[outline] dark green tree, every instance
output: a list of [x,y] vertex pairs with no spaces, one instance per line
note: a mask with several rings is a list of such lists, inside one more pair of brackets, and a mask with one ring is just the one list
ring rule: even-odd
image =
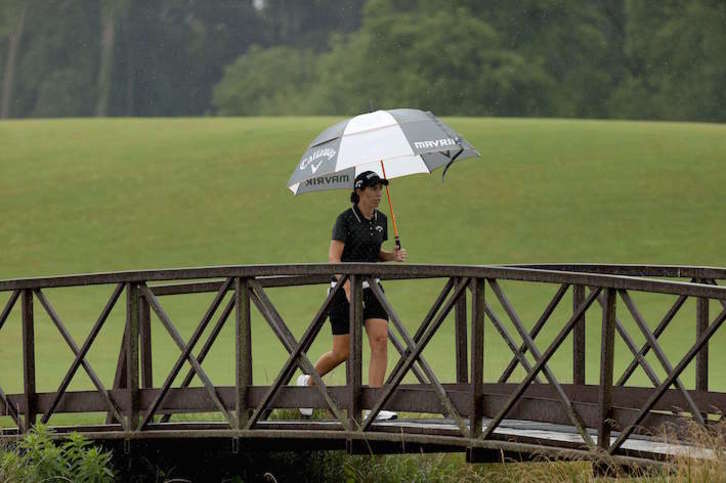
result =
[[18,59],[16,79],[12,102],[14,115],[19,117],[32,116],[39,117],[88,116],[93,114],[95,102],[96,91],[100,6],[98,2],[91,0],[78,0],[71,2],[60,0],[28,0],[23,38]]
[[[274,105],[292,112],[353,114],[375,108],[409,106],[432,110],[440,114],[486,115],[520,115],[549,109],[545,95],[550,80],[538,66],[529,65],[517,53],[501,48],[497,34],[487,23],[475,17],[465,8],[444,8],[449,2],[437,1],[420,2],[413,10],[407,1],[374,0],[367,3],[361,29],[349,35],[333,34],[330,40],[330,52],[322,54],[312,66],[309,53],[298,51],[299,63],[292,51],[255,51],[255,61],[246,56],[235,64],[218,88],[215,102],[220,112],[227,114],[253,114],[262,105],[254,100],[276,98]],[[275,69],[262,66],[277,61]],[[260,72],[249,72],[256,64]],[[274,85],[274,94],[268,91]]]
[[306,94],[311,88],[315,78],[314,71],[316,59],[312,51],[280,46],[264,49],[254,45],[246,54],[240,57],[228,67],[222,81],[215,87],[213,101],[219,115],[275,115],[309,113],[313,108],[308,104],[309,99]]
[[0,118],[8,118],[10,115],[10,103],[12,98],[18,54],[20,48],[27,10],[27,2],[18,0],[8,0],[5,6],[4,10],[0,10],[0,40],[0,50],[4,53],[7,51],[5,58],[0,53],[0,65],[4,65],[4,69],[2,79],[2,89],[0,93]]
[[161,0],[153,2],[130,0],[130,5],[121,29],[114,80],[114,90],[111,101],[112,113],[129,115],[156,116],[199,115],[210,110],[212,87],[222,78],[224,68],[261,36],[260,19],[250,0],[233,2],[220,0],[200,2],[191,2],[183,0]]
[[321,51],[327,48],[329,36],[332,32],[349,33],[357,30],[360,26],[364,0],[264,0],[261,12],[265,29],[263,45],[283,45],[313,49],[317,51]]
[[628,56],[628,75],[613,98],[613,115],[634,118],[646,118],[682,120],[726,121],[726,64],[723,59],[726,48],[726,3],[718,0],[668,1],[639,0],[627,2],[627,33],[626,52]]
[[542,113],[549,116],[578,117],[605,117],[608,113],[608,103],[612,93],[625,74],[623,45],[625,16],[623,0],[523,0],[515,2],[504,0],[462,0],[476,15],[488,22],[498,31],[503,46],[516,52],[525,58],[528,64],[539,66],[553,81],[549,94],[551,111]]

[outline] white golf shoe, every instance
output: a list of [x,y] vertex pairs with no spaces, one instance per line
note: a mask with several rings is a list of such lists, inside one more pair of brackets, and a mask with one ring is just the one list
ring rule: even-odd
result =
[[[376,416],[375,421],[384,421],[393,420],[397,419],[398,415],[395,411],[380,410]],[[367,418],[370,413],[370,410],[365,410],[361,413],[364,420]]]
[[[305,374],[301,374],[297,379],[296,386],[307,386],[310,376]],[[308,417],[312,416],[313,412],[313,408],[299,408],[299,411],[302,416],[306,416]]]

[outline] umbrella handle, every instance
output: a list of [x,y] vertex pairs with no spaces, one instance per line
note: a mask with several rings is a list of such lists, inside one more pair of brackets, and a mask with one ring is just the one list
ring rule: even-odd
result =
[[[401,244],[397,226],[396,219],[388,185],[386,185],[386,191],[389,208],[391,214],[395,238],[395,242],[396,250],[399,251],[401,250]],[[384,164],[382,159],[380,162],[384,179],[387,179]]]

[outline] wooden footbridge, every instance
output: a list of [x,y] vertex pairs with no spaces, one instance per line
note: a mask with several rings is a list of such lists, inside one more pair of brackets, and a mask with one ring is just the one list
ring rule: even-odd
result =
[[[0,441],[16,439],[38,422],[48,423],[51,416],[63,413],[107,413],[105,424],[56,427],[57,432],[78,431],[95,440],[114,441],[128,450],[136,445],[182,443],[229,445],[230,451],[277,449],[346,449],[352,453],[385,453],[429,451],[466,451],[468,461],[492,461],[508,456],[589,457],[594,451],[625,461],[661,460],[669,454],[689,449],[685,442],[665,444],[653,438],[666,425],[682,429],[684,421],[714,427],[726,407],[726,394],[708,389],[725,387],[723,370],[709,371],[709,342],[726,320],[726,288],[718,285],[726,276],[726,269],[699,267],[583,265],[453,266],[356,264],[234,266],[80,275],[0,281],[0,294],[6,302],[0,313],[0,346],[22,345],[23,392],[6,394],[0,378]],[[276,288],[328,283],[334,273],[351,283],[351,344],[345,385],[329,386],[315,374],[308,350],[325,324],[327,309],[340,284],[331,291],[298,340],[267,294]],[[436,300],[420,300],[430,310],[411,334],[386,296],[373,282],[374,292],[390,315],[390,340],[400,356],[382,389],[362,385],[362,282],[377,278],[415,284],[425,279],[439,279],[442,287]],[[84,339],[75,341],[50,298],[54,289],[82,291],[93,285],[107,285],[112,294]],[[49,354],[36,348],[37,312],[45,311],[75,357],[54,392],[37,392],[35,363]],[[275,375],[273,384],[263,386],[253,380],[251,312],[255,306],[287,352],[279,366],[265,369]],[[125,331],[113,350],[121,348],[114,380],[102,381],[86,358],[115,305],[125,305]],[[217,385],[201,366],[225,323],[235,324],[234,385]],[[190,337],[185,341],[164,306],[165,299],[206,292],[216,294]],[[161,385],[152,380],[151,314],[169,336],[153,336],[176,345],[180,354]],[[456,359],[455,373],[446,380],[426,358],[425,349],[436,333],[453,330],[451,356]],[[537,320],[523,321],[507,292],[512,285],[526,286],[529,293],[555,293]],[[690,335],[681,341],[682,352],[676,356],[663,349],[660,338],[683,307],[696,305],[686,323]],[[497,339],[512,351],[511,362],[497,377],[485,380],[485,337]],[[325,408],[328,419],[272,418],[278,409],[302,407]],[[622,374],[615,374],[615,337],[623,341],[633,359]],[[7,340],[2,330],[13,311],[20,311],[21,340]],[[635,302],[645,292],[650,304],[661,304],[659,320],[647,320]],[[69,384],[82,367],[94,385],[90,390],[70,391]],[[598,379],[586,384],[586,353],[596,353]],[[314,375],[315,387],[296,387],[291,382],[298,370]],[[552,369],[553,356],[564,353],[572,362],[565,373]],[[381,409],[400,411],[400,419],[386,422],[374,419]],[[637,369],[644,373],[650,385],[629,383]],[[196,420],[194,414],[216,412],[221,418]],[[178,384],[181,370],[188,363],[192,368]],[[202,387],[190,387],[195,375]],[[682,382],[687,368],[691,385]],[[187,412],[182,420],[173,415]]]

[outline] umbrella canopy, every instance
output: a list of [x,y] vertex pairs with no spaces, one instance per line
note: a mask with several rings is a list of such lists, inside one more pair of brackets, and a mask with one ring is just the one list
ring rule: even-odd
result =
[[475,149],[452,129],[431,113],[413,109],[397,109],[393,110],[381,110],[356,116],[329,127],[314,139],[305,152],[288,182],[288,187],[295,195],[307,192],[335,189],[352,189],[355,176],[361,172],[371,170],[388,179],[416,173],[429,173],[442,166],[449,167],[454,161],[480,155]]

